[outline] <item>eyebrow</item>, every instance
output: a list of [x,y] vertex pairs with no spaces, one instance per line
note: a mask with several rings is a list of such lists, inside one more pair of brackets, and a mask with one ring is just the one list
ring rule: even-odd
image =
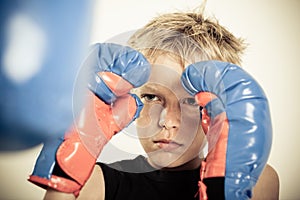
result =
[[154,93],[159,91],[159,89],[155,88],[157,87],[153,85],[153,86],[148,84],[143,86],[140,88],[141,93],[142,92],[146,92],[144,91],[147,90],[147,92],[154,92]]

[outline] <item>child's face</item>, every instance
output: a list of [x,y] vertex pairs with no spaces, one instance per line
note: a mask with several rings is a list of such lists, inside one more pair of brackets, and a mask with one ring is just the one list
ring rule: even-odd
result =
[[150,80],[144,85],[137,89],[137,94],[141,99],[144,104],[144,108],[141,112],[139,117],[136,122],[137,126],[137,132],[141,143],[148,156],[148,161],[156,168],[189,166],[191,167],[199,166],[199,155],[202,151],[205,142],[204,138],[204,134],[200,125],[199,110],[199,106],[195,103],[194,98],[185,91],[181,84],[180,79],[183,68],[176,60],[169,56],[165,55],[158,57],[152,64]]

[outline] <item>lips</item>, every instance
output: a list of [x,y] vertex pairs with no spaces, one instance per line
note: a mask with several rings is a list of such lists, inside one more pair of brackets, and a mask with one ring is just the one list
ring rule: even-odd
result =
[[165,139],[161,139],[159,140],[155,140],[154,143],[156,145],[161,149],[165,150],[166,151],[172,151],[182,146],[183,146],[183,145],[172,140]]

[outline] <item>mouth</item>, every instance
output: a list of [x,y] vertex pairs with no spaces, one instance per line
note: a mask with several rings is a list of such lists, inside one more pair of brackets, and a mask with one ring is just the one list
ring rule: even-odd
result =
[[177,149],[182,146],[184,145],[179,143],[178,143],[172,140],[164,139],[159,139],[161,140],[157,140],[153,141],[156,146],[161,149],[165,151],[172,151]]

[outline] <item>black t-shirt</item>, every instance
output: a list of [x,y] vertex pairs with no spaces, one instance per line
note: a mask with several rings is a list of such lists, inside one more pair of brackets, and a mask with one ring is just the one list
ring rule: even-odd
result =
[[171,171],[157,170],[150,166],[144,156],[139,156],[132,160],[125,160],[116,162],[111,164],[96,163],[101,166],[103,172],[105,183],[105,200],[176,200],[192,200],[199,199],[197,194],[198,190],[199,169],[182,171]]

